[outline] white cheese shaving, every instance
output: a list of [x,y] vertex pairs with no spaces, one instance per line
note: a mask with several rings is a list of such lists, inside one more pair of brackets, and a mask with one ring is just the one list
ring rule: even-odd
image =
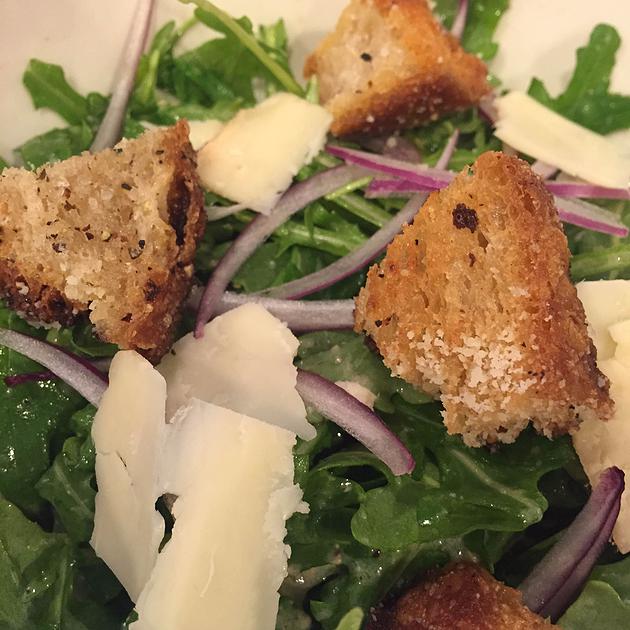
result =
[[170,434],[162,463],[163,489],[178,496],[173,507],[175,522],[171,538],[159,555],[154,571],[135,608],[140,619],[129,627],[133,630],[201,630],[208,627],[226,630],[271,630],[275,628],[279,597],[278,590],[286,574],[290,549],[283,541],[286,534],[285,521],[297,510],[303,510],[300,490],[293,482],[293,456],[294,434],[241,414],[194,399],[189,408],[177,417],[169,429]]
[[336,384],[348,393],[373,410],[376,399],[376,395],[359,383],[352,381],[337,381]]
[[269,213],[301,167],[312,160],[323,147],[332,117],[324,108],[287,93],[278,93],[251,109],[241,110],[212,141],[208,142],[198,154],[198,170],[202,183],[207,189],[264,214]]
[[208,142],[215,138],[220,133],[224,126],[222,122],[212,119],[199,121],[192,120],[188,121],[189,127],[189,138],[192,146],[195,150],[199,150]]
[[288,327],[270,314],[258,304],[245,304],[216,318],[206,325],[202,339],[196,339],[190,334],[180,339],[158,367],[168,384],[167,413],[168,419],[193,397],[254,417],[294,432],[304,439],[312,439],[317,431],[306,421],[304,403],[295,389],[297,371],[293,364],[299,343]]
[[116,353],[110,368],[110,382],[93,421],[92,434],[96,450],[96,472],[98,491],[96,495],[94,529],[90,542],[97,555],[103,559],[124,586],[132,600],[136,601],[152,570],[158,554],[158,548],[164,534],[164,520],[154,508],[157,498],[162,494],[158,485],[158,468],[161,450],[166,429],[165,418],[166,382],[147,360],[131,350]]
[[553,165],[567,173],[598,185],[623,188],[630,186],[630,158],[622,153],[618,145],[608,139],[577,124],[552,111],[524,93],[513,91],[495,101],[499,116],[494,134],[509,145],[528,155]]
[[[598,353],[598,366],[610,381],[610,394],[615,403],[615,411],[612,419],[606,422],[595,420],[584,421],[573,437],[573,442],[582,464],[592,484],[596,484],[602,471],[613,465],[623,469],[627,479],[630,474],[630,456],[627,446],[630,441],[630,281],[611,281],[584,282],[577,285],[579,296],[585,308],[589,325]],[[622,553],[630,552],[630,493],[626,490],[622,496],[621,510],[613,534],[613,539]]]

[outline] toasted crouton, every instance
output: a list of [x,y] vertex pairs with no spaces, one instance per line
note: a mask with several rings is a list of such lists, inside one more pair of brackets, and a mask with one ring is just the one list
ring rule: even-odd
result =
[[126,349],[134,349],[155,360],[167,350],[180,307],[190,288],[196,244],[203,230],[203,200],[196,173],[194,153],[188,140],[188,125],[181,121],[175,127],[150,131],[135,140],[124,140],[114,148],[93,155],[86,153],[32,172],[15,168],[6,169],[0,177],[0,293],[9,306],[30,319],[71,325],[87,314],[101,338]]
[[477,565],[466,563],[458,563],[439,571],[429,572],[419,584],[408,591],[389,607],[378,608],[368,615],[367,630],[533,630],[556,627],[549,622],[532,612],[523,605],[521,595],[517,590],[507,587]]
[[366,284],[356,301],[356,328],[371,335],[391,372],[430,394],[441,393],[448,432],[462,434],[468,445],[513,441],[531,420],[537,430],[550,437],[575,429],[582,419],[609,419],[613,410],[608,381],[596,366],[596,352],[587,332],[584,311],[568,275],[569,251],[551,194],[524,161],[499,153],[484,153],[471,168],[458,175],[449,187],[430,196],[415,218],[391,244],[383,261],[370,269]]
[[333,115],[332,133],[338,136],[360,133],[387,132],[412,127],[451,112],[465,109],[475,104],[490,90],[485,64],[475,56],[466,53],[455,38],[443,29],[433,15],[426,0],[352,0],[341,16],[334,32],[328,35],[306,62],[304,72],[306,77],[317,75],[322,102]]

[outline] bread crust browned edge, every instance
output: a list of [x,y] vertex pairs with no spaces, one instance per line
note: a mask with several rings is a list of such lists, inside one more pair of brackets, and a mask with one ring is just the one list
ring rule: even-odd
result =
[[[180,321],[184,302],[192,285],[194,253],[205,228],[205,219],[203,195],[197,174],[195,153],[188,139],[188,123],[182,120],[168,131],[169,135],[164,143],[166,155],[174,164],[173,175],[167,197],[168,214],[170,223],[176,233],[176,241],[179,248],[176,264],[167,270],[161,270],[159,282],[153,281],[152,286],[145,289],[145,299],[153,304],[154,308],[150,315],[144,318],[131,333],[133,337],[130,343],[120,343],[128,333],[118,339],[101,336],[106,341],[116,343],[122,348],[136,350],[155,363],[167,352],[172,342],[176,326]],[[37,278],[25,278],[20,271],[16,261],[6,260],[0,264],[0,293],[7,306],[28,319],[49,323],[58,323],[64,326],[72,326],[80,322],[87,322],[89,313],[82,304],[69,300],[59,289],[40,283]],[[27,282],[29,289],[28,294],[21,294],[18,287],[20,282]],[[37,171],[39,177],[46,178],[46,164]],[[165,318],[172,320],[168,325],[164,325]],[[123,327],[128,322],[120,322]]]
[[[194,257],[199,240],[203,235],[206,223],[205,219],[204,200],[196,165],[196,154],[189,141],[189,128],[186,121],[179,121],[173,129],[176,135],[166,148],[175,165],[173,176],[167,197],[168,221],[175,231],[177,245],[180,249],[176,263],[168,272],[168,276],[163,284],[164,288],[156,295],[152,287],[145,287],[145,299],[149,302],[153,302],[154,310],[144,321],[141,329],[137,332],[134,344],[140,353],[152,362],[157,362],[168,350],[172,344],[176,326],[181,319],[185,300],[192,285],[194,269]],[[164,326],[161,322],[169,315],[172,320],[169,326]]]

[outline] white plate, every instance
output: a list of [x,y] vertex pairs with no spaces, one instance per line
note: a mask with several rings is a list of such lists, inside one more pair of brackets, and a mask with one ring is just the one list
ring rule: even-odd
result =
[[[1,0],[0,6],[0,155],[10,160],[12,149],[31,136],[62,124],[58,117],[47,111],[34,112],[27,93],[21,84],[21,76],[29,58],[34,57],[63,65],[70,80],[81,93],[93,90],[108,92],[134,4],[131,0]],[[630,94],[630,5],[624,0],[512,0],[511,7],[501,21],[497,34],[501,51],[491,67],[508,87],[524,89],[533,75],[543,78],[553,93],[563,86],[574,63],[574,49],[586,41],[593,26],[600,21],[616,25],[624,40],[613,80],[614,89]],[[332,27],[347,0],[217,0],[221,6],[234,15],[246,14],[257,22],[271,22],[281,16],[285,19],[290,34],[294,68],[299,72],[304,58],[326,31]],[[160,25],[170,18],[182,20],[193,11],[190,5],[183,5],[175,0],[159,0],[154,23]],[[205,38],[207,31],[200,25],[191,35],[188,43]]]

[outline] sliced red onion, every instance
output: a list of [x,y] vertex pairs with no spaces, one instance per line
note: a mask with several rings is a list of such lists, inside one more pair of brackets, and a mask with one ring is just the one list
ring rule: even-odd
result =
[[628,236],[629,232],[628,227],[621,222],[617,215],[603,208],[580,200],[562,198],[555,196],[555,202],[559,216],[562,221],[590,230],[615,236],[624,237]]
[[331,381],[317,374],[298,369],[296,388],[304,402],[312,406],[324,416],[335,423],[356,439],[389,467],[395,475],[403,475],[412,472],[415,466],[413,456],[399,439],[369,407]]
[[466,25],[466,21],[468,12],[469,4],[468,0],[459,0],[458,6],[458,10],[451,28],[451,34],[458,39],[461,39]]
[[[289,328],[295,332],[306,332],[322,330],[339,330],[352,329],[354,325],[354,300],[350,299],[340,300],[316,300],[308,301],[275,299],[262,297],[256,294],[237,293],[225,291],[222,296],[214,314],[219,315],[247,303],[256,303],[261,305],[273,315],[287,324]],[[194,289],[187,304],[193,309],[197,308],[202,294]]]
[[545,181],[547,187],[551,192],[560,197],[573,198],[589,198],[630,200],[630,189],[615,188],[611,188],[579,182]]
[[415,184],[407,180],[399,179],[374,179],[369,185],[366,190],[365,195],[366,199],[372,199],[394,197],[402,197],[409,196],[418,192],[419,187]]
[[457,128],[451,135],[448,140],[436,164],[435,168],[438,170],[447,169],[448,165],[457,146],[459,140],[460,132]]
[[624,472],[613,466],[603,472],[587,503],[557,543],[536,566],[520,586],[524,604],[534,612],[544,617],[550,617],[556,621],[576,597],[602,552],[611,535],[619,513],[621,497],[624,487]]
[[[384,226],[379,230],[359,248],[323,269],[296,280],[260,293],[270,297],[291,299],[297,299],[324,289],[357,272],[371,262],[381,254],[406,223],[410,222],[417,213],[426,199],[426,195],[419,194],[413,196],[405,206]],[[447,166],[456,147],[460,132],[456,130],[449,139],[435,167],[440,170]]]
[[382,173],[390,177],[397,177],[416,184],[426,190],[434,190],[441,189],[452,181],[456,174],[441,168],[432,168],[422,165],[416,165],[384,156],[333,145],[327,145],[327,151],[331,154],[342,159],[348,163],[357,165],[373,171]]
[[234,204],[227,206],[210,206],[205,208],[208,222],[216,221],[227,217],[246,209],[246,206],[242,204]]
[[202,297],[196,321],[195,336],[202,337],[204,327],[214,314],[219,300],[233,277],[248,258],[271,234],[291,216],[312,202],[342,187],[361,176],[362,172],[355,168],[344,166],[340,166],[317,174],[310,178],[291,187],[281,198],[269,215],[259,215],[250,222],[234,241],[219,262],[207,284]]
[[[55,380],[59,377],[50,370],[46,370],[42,371],[17,374],[4,377],[4,381],[7,386],[12,388],[30,382],[38,382]],[[103,376],[107,379],[107,372],[112,359],[109,358],[105,358],[101,359],[91,360],[88,362],[94,367],[103,372]]]
[[17,352],[44,366],[72,387],[93,405],[97,407],[107,386],[107,377],[88,361],[60,347],[51,344],[47,342],[18,332],[0,328],[0,344]]
[[403,136],[392,135],[384,137],[367,137],[358,139],[357,142],[367,150],[387,156],[397,160],[413,163],[419,163],[421,159],[420,153],[415,144]]
[[[554,196],[555,203],[560,218],[563,222],[572,224],[582,228],[615,236],[624,237],[628,236],[629,230],[616,214],[593,204],[576,199],[569,199],[564,197]],[[369,198],[396,196],[405,196],[415,192],[436,190],[432,185],[418,185],[409,179],[399,180],[380,180],[372,181],[365,195]],[[550,182],[546,185],[551,191],[559,189]]]
[[93,153],[113,146],[120,139],[128,103],[134,88],[137,69],[148,37],[150,22],[155,0],[137,0],[130,30],[126,41],[124,53],[118,68],[119,75],[114,86],[109,104],[90,149]]
[[259,292],[261,296],[294,300],[322,290],[359,271],[381,254],[406,223],[410,222],[420,209],[427,196],[419,194],[413,196],[393,218],[373,235],[360,247],[326,267],[318,271],[293,281]]

